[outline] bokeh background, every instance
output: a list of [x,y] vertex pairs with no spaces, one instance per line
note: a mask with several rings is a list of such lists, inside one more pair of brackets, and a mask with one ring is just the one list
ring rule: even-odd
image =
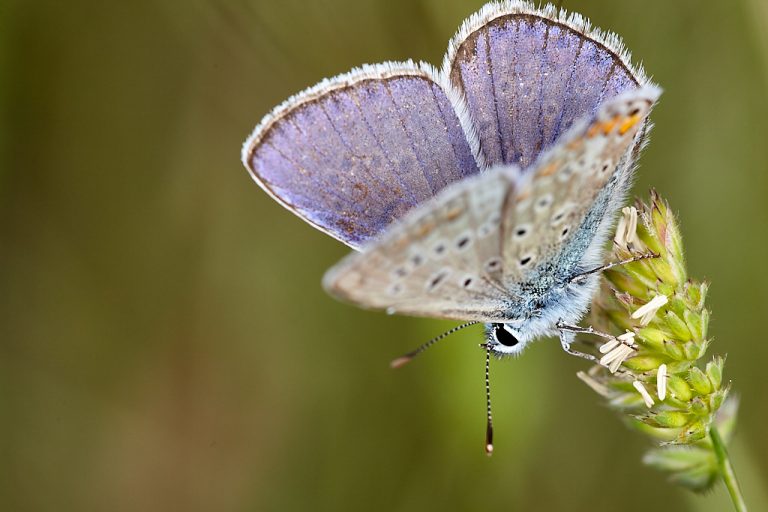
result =
[[[240,144],[264,113],[291,94],[360,63],[413,58],[439,63],[448,41],[463,18],[481,6],[482,0],[213,0],[104,2],[3,0],[0,11],[0,510],[17,511],[549,510],[729,510],[723,489],[701,499],[665,483],[664,477],[639,463],[648,442],[625,428],[573,374],[585,365],[564,355],[556,342],[539,342],[518,360],[496,362],[492,368],[497,446],[493,459],[483,455],[484,402],[479,328],[464,331],[401,372],[389,371],[388,360],[454,324],[369,313],[336,302],[321,292],[320,277],[347,249],[282,209],[253,184],[239,162]],[[653,115],[657,127],[641,163],[637,193],[655,185],[680,214],[693,275],[711,279],[713,352],[728,353],[726,372],[743,399],[732,457],[754,510],[768,510],[767,368],[768,252],[768,8],[767,0],[697,1],[565,0],[565,7],[587,14],[598,26],[617,31],[666,92]]]

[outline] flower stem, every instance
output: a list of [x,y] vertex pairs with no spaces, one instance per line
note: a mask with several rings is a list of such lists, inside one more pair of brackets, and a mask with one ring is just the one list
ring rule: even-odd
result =
[[727,488],[735,508],[739,512],[747,512],[747,507],[743,497],[732,465],[731,464],[725,445],[716,427],[713,424],[710,429],[710,435],[722,478]]

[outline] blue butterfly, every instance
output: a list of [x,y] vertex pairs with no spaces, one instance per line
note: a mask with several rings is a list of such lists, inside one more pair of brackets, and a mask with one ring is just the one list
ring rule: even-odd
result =
[[[572,353],[571,341],[597,287],[606,238],[631,184],[635,160],[646,140],[649,113],[661,91],[633,64],[617,36],[594,29],[579,14],[566,15],[550,5],[539,9],[524,1],[491,2],[464,22],[450,43],[441,69],[412,61],[365,66],[321,83],[288,99],[264,118],[243,146],[242,160],[257,183],[278,202],[314,226],[357,250],[327,272],[322,284],[330,294],[357,305],[396,313],[466,321],[460,328],[480,322],[487,326],[486,369],[490,354],[518,354],[535,338],[559,335],[564,349]],[[394,363],[400,365],[436,341],[431,341]],[[488,450],[492,449],[489,407]]]

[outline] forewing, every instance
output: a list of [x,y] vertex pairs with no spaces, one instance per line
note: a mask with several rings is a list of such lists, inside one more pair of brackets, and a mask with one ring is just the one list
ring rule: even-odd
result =
[[521,181],[516,191],[507,197],[503,207],[501,233],[506,286],[514,291],[516,285],[528,281],[525,272],[540,269],[549,275],[569,275],[580,263],[607,214],[613,213],[620,205],[630,181],[635,147],[644,134],[646,119],[660,92],[657,88],[648,86],[624,93],[603,104],[594,118],[577,122],[551,149],[543,154]]
[[451,42],[443,64],[443,73],[449,77],[452,86],[464,94],[470,114],[476,125],[480,145],[488,164],[515,164],[526,170],[535,160],[540,152],[550,146],[578,119],[594,114],[601,103],[623,92],[649,83],[641,68],[633,67],[628,53],[617,36],[592,29],[581,16],[560,14],[551,6],[538,10],[526,1],[491,2],[465,22]]
[[449,184],[478,172],[475,156],[447,93],[438,83],[438,73],[427,65],[406,62],[367,66],[323,82],[289,99],[264,118],[244,145],[242,158],[245,165],[257,183],[280,203],[312,225],[354,248],[358,248],[416,205],[424,203]]
[[414,210],[361,253],[353,253],[329,270],[324,279],[324,288],[334,296],[362,307],[420,316],[486,321],[502,320],[510,296],[502,286],[503,274],[500,246],[501,213],[505,198],[513,189],[520,172],[515,168],[495,168],[451,186],[430,202]]
[[508,312],[521,299],[516,294],[520,285],[526,283],[537,270],[554,265],[563,267],[563,261],[554,261],[564,247],[569,247],[574,258],[580,258],[585,251],[573,244],[574,233],[581,233],[587,246],[594,236],[595,226],[585,227],[597,200],[601,196],[610,202],[609,184],[627,181],[632,150],[658,92],[657,88],[643,88],[625,94],[603,105],[596,116],[577,123],[554,148],[543,155],[528,174],[522,176],[515,166],[497,167],[449,187],[430,202],[414,210],[359,254],[351,254],[328,272],[323,280],[326,290],[340,299],[365,307],[412,315],[488,322],[508,320]]

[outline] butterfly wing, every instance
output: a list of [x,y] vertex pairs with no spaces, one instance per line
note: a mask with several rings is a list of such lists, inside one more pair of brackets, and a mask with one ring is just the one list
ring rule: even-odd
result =
[[641,69],[631,66],[629,55],[616,35],[592,29],[587,21],[577,14],[570,15],[560,14],[552,5],[538,10],[526,1],[491,2],[465,21],[450,43],[443,65],[443,72],[454,88],[463,93],[476,128],[487,164],[515,164],[526,170],[535,160],[540,152],[553,144],[576,120],[595,113],[600,104],[624,91],[650,84]]
[[354,248],[359,247],[413,207],[424,202],[449,184],[478,172],[475,154],[465,134],[470,125],[462,126],[454,108],[461,108],[455,96],[439,85],[439,74],[428,65],[407,62],[366,66],[323,82],[289,99],[264,118],[244,145],[242,156],[245,165],[257,183],[280,203],[312,225]]
[[426,204],[413,210],[361,253],[352,253],[324,276],[324,286],[329,293],[349,302],[365,307],[415,315],[474,320],[502,319],[508,295],[502,286],[503,278],[499,238],[502,207],[506,197],[514,187],[520,172],[515,167],[492,169],[451,186]]
[[624,200],[630,184],[636,153],[635,148],[641,146],[646,133],[645,120],[661,91],[653,86],[647,86],[623,93],[604,103],[590,122],[579,121],[550,149],[545,152],[522,178],[517,192],[508,196],[503,207],[501,232],[503,261],[506,269],[531,270],[516,274],[508,271],[505,286],[513,292],[519,287],[530,287],[532,282],[565,282],[579,272],[602,263],[602,248],[607,229]]
[[[497,167],[449,187],[428,203],[413,210],[361,253],[348,256],[326,274],[323,285],[329,293],[359,306],[413,315],[490,322],[506,320],[521,300],[516,291],[537,273],[548,272],[553,276],[553,266],[561,271],[578,266],[595,237],[612,200],[615,209],[629,178],[632,149],[642,135],[644,121],[659,93],[658,88],[646,87],[625,93],[603,105],[596,116],[575,124],[551,150],[542,155],[529,173],[522,174],[513,166]],[[572,262],[556,262],[558,247],[563,249],[562,257],[573,258]]]

